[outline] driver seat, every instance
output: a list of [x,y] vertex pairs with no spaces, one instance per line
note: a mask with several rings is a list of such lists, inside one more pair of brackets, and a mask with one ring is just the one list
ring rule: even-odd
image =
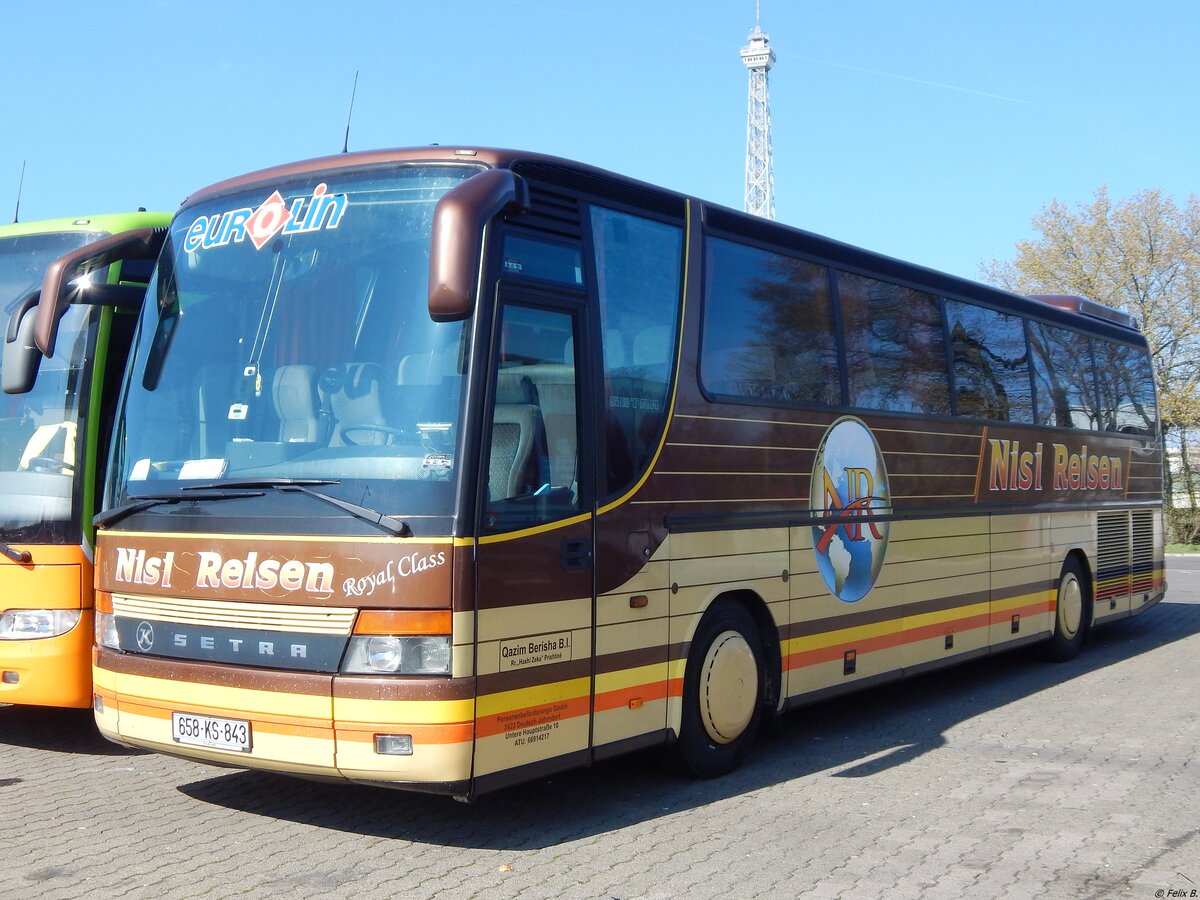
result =
[[[387,425],[380,401],[383,369],[376,363],[352,363],[330,368],[321,376],[319,387],[323,404],[331,413],[333,425],[329,446],[340,446],[388,443],[387,433],[364,428],[355,429],[354,426]],[[346,431],[356,431],[349,441],[343,436]]]
[[310,365],[284,365],[276,371],[272,384],[272,396],[280,423],[280,441],[286,443],[316,443],[320,437],[320,421],[317,407],[316,370]]

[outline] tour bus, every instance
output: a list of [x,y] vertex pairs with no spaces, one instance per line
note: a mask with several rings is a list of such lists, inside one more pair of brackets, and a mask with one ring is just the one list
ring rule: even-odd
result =
[[[170,215],[142,212],[37,221],[0,226],[0,299],[4,300],[3,385],[0,420],[0,703],[88,708],[91,704],[91,651],[93,632],[93,527],[116,400],[144,288]],[[59,342],[45,358],[33,345],[43,278],[49,266],[61,282],[86,274],[86,279],[70,287],[56,327]],[[82,270],[70,262],[85,245],[90,268]]]
[[215,763],[444,793],[460,799],[639,748],[665,746],[686,772],[711,777],[735,767],[764,717],[837,694],[1038,641],[1060,660],[1073,656],[1093,625],[1142,612],[1163,597],[1162,454],[1147,343],[1128,316],[1075,296],[1031,299],[921,268],[560,158],[497,149],[429,147],[347,154],[269,168],[194,193],[177,212],[150,284],[120,402],[98,535],[94,712],[101,731],[112,741]]

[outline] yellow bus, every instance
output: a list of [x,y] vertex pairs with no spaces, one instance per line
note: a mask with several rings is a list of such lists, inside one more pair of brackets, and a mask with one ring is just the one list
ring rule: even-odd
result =
[[514,151],[438,147],[339,155],[251,173],[192,194],[177,214],[150,286],[120,406],[98,539],[94,710],[101,733],[118,742],[219,764],[375,783],[464,797],[659,744],[700,777],[728,772],[748,752],[761,719],[820,698],[1037,641],[1059,659],[1075,654],[1092,625],[1141,612],[1163,596],[1161,447],[1147,344],[1129,318],[1080,298],[1029,299],[950,277],[562,159]]
[[[152,258],[170,220],[169,214],[140,212],[0,225],[0,298],[4,298],[6,332],[2,352],[4,387],[0,417],[0,702],[86,708],[91,704],[92,587],[93,525],[117,393]],[[59,339],[53,353],[44,357],[33,344],[41,287],[47,268],[57,266],[56,277],[87,275],[88,283],[72,286],[56,326]],[[83,247],[95,262],[104,257],[103,271],[82,272],[70,262]]]

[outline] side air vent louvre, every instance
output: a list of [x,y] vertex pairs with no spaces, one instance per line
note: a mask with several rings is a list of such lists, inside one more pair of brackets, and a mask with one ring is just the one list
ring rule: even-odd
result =
[[579,201],[577,197],[564,193],[534,182],[529,182],[530,207],[528,211],[506,215],[506,221],[523,227],[557,236],[577,240],[582,236],[582,227]]
[[1152,592],[1154,583],[1154,527],[1156,511],[1152,510],[1134,510],[1132,514],[1132,591],[1135,595]]
[[1100,513],[1097,518],[1097,545],[1096,602],[1123,596],[1129,593],[1130,541],[1129,512]]
[[610,177],[601,172],[585,170],[539,162],[519,162],[513,165],[513,171],[532,182],[540,182],[601,199],[631,205],[667,216],[680,219],[684,218],[686,201],[684,197],[637,183],[631,183]]

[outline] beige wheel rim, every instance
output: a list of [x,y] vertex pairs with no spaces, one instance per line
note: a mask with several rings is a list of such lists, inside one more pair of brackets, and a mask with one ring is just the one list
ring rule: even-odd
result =
[[741,735],[753,717],[758,698],[758,667],[752,649],[744,637],[736,631],[725,631],[720,634],[709,648],[703,663],[700,684],[700,716],[706,731],[713,741],[720,744],[730,743]]
[[1074,637],[1079,630],[1082,621],[1083,609],[1083,599],[1082,588],[1078,579],[1074,573],[1065,573],[1060,583],[1057,601],[1057,616],[1061,634],[1069,639]]

